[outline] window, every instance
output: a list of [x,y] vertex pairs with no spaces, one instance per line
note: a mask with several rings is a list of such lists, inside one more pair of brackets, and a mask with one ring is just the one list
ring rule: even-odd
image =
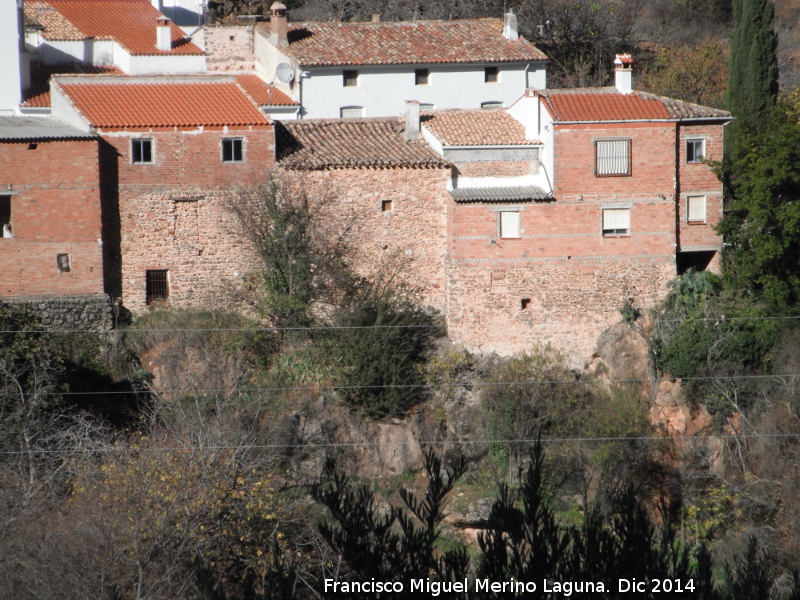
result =
[[484,74],[484,79],[485,83],[497,83],[499,80],[499,69],[495,65],[490,67],[485,67]]
[[340,110],[340,118],[359,118],[363,117],[363,107],[353,106],[343,107]]
[[240,138],[227,138],[222,140],[222,161],[227,163],[236,162],[243,162],[243,140]]
[[606,208],[602,210],[602,234],[605,236],[618,236],[630,234],[630,208]]
[[520,213],[517,211],[500,211],[500,238],[520,238]]
[[343,87],[354,87],[358,86],[358,70],[343,70]]
[[11,229],[11,196],[0,196],[0,238],[12,238]]
[[686,141],[686,151],[687,163],[700,163],[704,158],[705,154],[704,145],[706,140],[700,139],[691,139]]
[[429,85],[429,69],[415,69],[415,85]]
[[70,267],[70,256],[67,254],[57,254],[57,265],[59,272],[70,272],[71,268]]
[[393,205],[392,200],[382,200],[381,203],[381,211],[384,212],[391,212],[393,209]]
[[420,103],[419,107],[421,111],[430,111],[434,110],[435,106],[434,104],[430,103]]
[[152,140],[148,139],[132,139],[132,150],[131,155],[133,164],[148,164],[153,163]]
[[168,281],[168,271],[165,269],[161,270],[146,270],[146,304],[165,303],[169,296]]
[[499,101],[489,101],[487,102],[482,102],[481,104],[481,108],[484,109],[499,109],[503,108],[503,102]]
[[690,223],[706,223],[706,196],[691,196],[687,198],[687,221]]
[[631,142],[630,138],[612,138],[595,140],[596,159],[595,170],[596,177],[615,176],[630,176],[631,172],[630,150],[631,146]]

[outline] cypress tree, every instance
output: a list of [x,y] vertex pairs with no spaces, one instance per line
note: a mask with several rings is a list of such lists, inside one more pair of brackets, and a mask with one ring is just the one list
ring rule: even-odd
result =
[[733,0],[733,15],[734,21],[731,44],[728,87],[726,101],[727,107],[740,122],[749,122],[756,126],[766,122],[776,101],[778,91],[777,38],[774,29],[774,6],[772,0]]

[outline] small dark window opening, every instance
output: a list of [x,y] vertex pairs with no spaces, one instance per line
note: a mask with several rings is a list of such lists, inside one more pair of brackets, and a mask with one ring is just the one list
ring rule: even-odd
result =
[[222,158],[223,162],[243,162],[243,139],[222,139]]
[[354,87],[358,86],[358,70],[343,70],[343,87]]
[[11,196],[0,196],[0,238],[11,238]]
[[382,200],[381,203],[381,211],[384,212],[388,212],[392,211],[393,207],[393,205],[392,200]]
[[148,139],[132,139],[132,160],[133,164],[141,164],[152,163],[152,140]]
[[28,149],[31,150],[35,150],[38,148],[38,144],[34,143],[29,143]]
[[531,299],[524,298],[526,299],[521,299],[521,308],[522,310],[526,310],[530,305],[531,301]]
[[150,270],[146,271],[146,304],[150,305],[156,303],[165,303],[169,296],[168,279],[168,272],[165,268],[164,270]]
[[415,69],[415,85],[429,85],[429,69]]
[[68,254],[57,254],[57,267],[60,272],[70,272],[71,268],[70,267],[70,258]]
[[497,83],[499,80],[499,69],[495,65],[490,67],[485,67],[485,83]]

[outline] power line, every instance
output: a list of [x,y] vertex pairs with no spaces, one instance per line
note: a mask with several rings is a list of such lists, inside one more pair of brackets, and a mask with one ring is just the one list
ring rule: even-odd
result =
[[[232,391],[228,388],[199,388],[134,390],[86,392],[50,391],[53,395],[64,396],[117,395],[139,393],[174,394],[187,393],[215,393],[220,392],[244,394],[254,392],[317,391],[353,390],[366,389],[417,389],[424,388],[435,389],[469,387],[513,386],[558,385],[591,385],[605,383],[595,379],[571,379],[569,380],[543,380],[502,382],[486,381],[432,384],[391,384],[369,385],[278,386],[244,388]],[[789,374],[743,375],[724,375],[675,378],[675,381],[741,380],[790,379],[800,377],[800,374],[791,373]],[[652,378],[608,379],[609,384],[640,383],[660,383],[664,379]],[[12,397],[19,394],[12,392],[0,393],[0,397]]]
[[[92,329],[57,329],[11,330],[0,330],[0,335],[7,333],[42,334],[89,333],[103,334],[110,333],[152,333],[221,332],[248,332],[257,333],[283,331],[315,331],[338,330],[391,329],[430,329],[445,328],[444,324],[432,325],[380,325],[358,326],[317,326],[295,327],[270,327],[192,328],[114,329],[100,331]],[[665,319],[657,318],[655,323],[688,322],[720,322],[782,320],[800,320],[800,315],[795,316],[767,316],[733,317],[724,316],[675,319]]]
[[[367,447],[435,446],[458,445],[456,446],[507,444],[511,445],[524,444],[534,444],[538,441],[545,443],[590,443],[652,441],[666,442],[671,441],[705,441],[713,439],[757,439],[761,438],[776,439],[800,438],[800,433],[787,433],[765,434],[751,433],[753,434],[731,434],[705,435],[685,437],[645,436],[615,437],[573,437],[505,440],[436,440],[385,442],[328,442],[324,443],[260,444],[197,446],[154,447],[150,448],[129,446],[123,447],[82,448],[77,450],[86,453],[121,454],[131,452],[154,453],[177,452],[214,452],[230,450],[245,451],[254,450],[297,449]],[[0,451],[0,455],[13,456],[28,454],[68,454],[76,452],[76,449],[44,449],[24,451]]]

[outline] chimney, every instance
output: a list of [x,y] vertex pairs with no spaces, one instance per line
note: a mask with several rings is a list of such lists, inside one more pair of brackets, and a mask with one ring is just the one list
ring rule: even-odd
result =
[[373,14],[372,15],[372,22],[375,23],[379,23],[381,22],[380,13],[375,13]]
[[615,70],[615,86],[620,93],[624,94],[628,94],[632,92],[632,66],[633,60],[630,54],[617,54],[614,62]]
[[271,28],[270,43],[277,47],[283,47],[288,46],[288,29],[287,18],[285,13],[286,9],[285,5],[276,1],[270,7],[271,14],[270,21]]
[[170,19],[164,16],[157,17],[157,24],[156,31],[157,35],[156,40],[156,49],[163,51],[170,51],[172,48],[171,32],[170,23]]
[[420,106],[418,101],[414,100],[408,100],[406,103],[406,125],[403,137],[405,141],[411,141],[419,139],[420,135]]
[[519,38],[517,18],[516,14],[514,12],[513,8],[510,8],[508,13],[505,14],[504,19],[503,37],[510,40],[516,40]]

